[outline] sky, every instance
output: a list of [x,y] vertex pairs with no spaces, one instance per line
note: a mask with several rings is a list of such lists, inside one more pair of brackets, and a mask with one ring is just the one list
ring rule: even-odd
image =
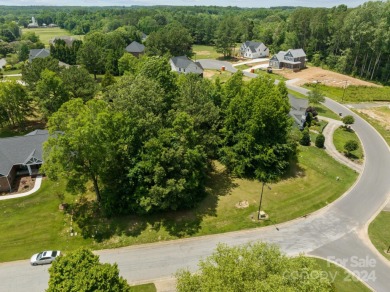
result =
[[267,8],[271,6],[292,6],[315,7],[331,7],[343,4],[347,5],[349,7],[355,7],[369,0],[287,0],[266,0],[268,1],[260,0],[251,1],[237,0],[129,0],[52,0],[0,0],[0,5],[17,6],[34,6],[38,5],[51,6],[126,6],[139,5],[143,6],[160,5],[187,6],[207,6],[211,5],[220,6],[256,7],[262,7]]

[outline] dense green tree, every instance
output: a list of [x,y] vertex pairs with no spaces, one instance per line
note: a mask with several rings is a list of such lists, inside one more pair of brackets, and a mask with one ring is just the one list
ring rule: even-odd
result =
[[139,161],[134,168],[130,170],[129,175],[136,187],[134,191],[134,195],[139,209],[147,212],[159,210],[175,210],[185,207],[194,207],[197,202],[204,196],[205,192],[204,186],[205,182],[207,165],[207,158],[203,146],[198,144],[199,139],[195,130],[192,118],[187,113],[179,112],[176,116],[172,124],[172,128],[165,128],[159,131],[158,136],[150,139],[145,144]]
[[86,292],[99,291],[108,291],[123,292],[131,290],[126,280],[119,275],[119,270],[117,264],[112,265],[107,263],[103,264],[99,262],[99,257],[86,249],[81,249],[56,258],[49,270],[50,277],[47,292],[62,291],[82,291]]
[[302,132],[301,138],[300,140],[300,144],[304,146],[310,146],[311,140],[309,130],[307,126]]
[[169,107],[173,99],[176,94],[177,90],[176,79],[176,75],[172,71],[170,64],[166,58],[158,57],[151,57],[149,58],[145,58],[139,68],[139,75],[146,77],[146,78],[156,80],[161,87],[164,91],[165,95],[165,99]]
[[222,53],[226,57],[230,57],[233,55],[233,51],[236,44],[238,35],[237,28],[237,23],[234,17],[226,17],[221,20],[215,33],[215,38],[214,40],[217,52]]
[[321,271],[312,258],[301,256],[291,258],[281,253],[278,247],[274,245],[268,245],[264,243],[256,243],[240,246],[230,247],[220,244],[212,255],[205,259],[200,261],[198,273],[192,274],[188,271],[184,270],[180,271],[176,274],[177,280],[177,291],[181,292],[212,291],[311,291],[334,292],[334,287],[326,277],[314,277],[309,275],[320,275]]
[[22,80],[27,83],[28,87],[29,85],[30,90],[35,90],[36,83],[38,82],[41,77],[41,73],[46,69],[57,73],[60,71],[60,66],[59,68],[58,60],[50,57],[46,57],[48,58],[36,58],[32,60],[32,62],[27,64],[23,66],[22,71]]
[[290,106],[288,100],[284,98],[274,84],[272,79],[258,77],[250,81],[244,88],[243,92],[232,99],[226,112],[224,124],[222,131],[223,139],[223,146],[221,150],[221,160],[235,175],[255,178],[263,182],[268,182],[276,180],[284,173],[289,166],[289,160],[295,153],[295,145],[289,141],[289,133],[291,126],[291,120],[288,115]]
[[112,133],[118,130],[113,127],[112,117],[108,110],[106,102],[99,100],[90,100],[85,105],[81,99],[74,99],[62,105],[60,109],[49,118],[48,127],[51,136],[44,145],[44,171],[49,178],[55,180],[62,177],[67,179],[67,189],[71,192],[85,192],[87,182],[92,181],[97,201],[101,200],[100,180],[106,171],[109,153],[113,150],[113,142]]
[[348,116],[344,116],[342,119],[343,124],[344,122],[345,127],[347,127],[353,124],[355,121],[354,117],[351,115],[346,115]]
[[322,91],[316,86],[308,93],[308,98],[310,103],[313,104],[318,104],[325,101],[325,98]]
[[221,127],[220,109],[214,104],[213,97],[214,91],[213,84],[208,80],[202,78],[195,74],[181,74],[178,79],[178,94],[174,101],[173,108],[178,112],[182,111],[190,115],[194,122],[194,127],[199,136],[199,143],[205,146],[208,150],[208,154],[215,157],[216,150],[220,143],[220,139],[218,133]]
[[0,42],[0,55],[1,57],[5,57],[9,54],[14,52],[14,49],[9,43],[5,42]]
[[223,88],[222,102],[221,107],[223,111],[226,111],[232,99],[238,95],[242,92],[244,83],[243,80],[243,75],[242,71],[239,70],[233,74],[227,81],[224,85]]
[[350,155],[352,151],[354,151],[358,149],[359,147],[359,145],[357,141],[353,140],[349,140],[345,143],[344,147],[344,151],[345,150],[347,155]]
[[146,49],[148,54],[162,56],[168,54],[171,56],[180,56],[185,55],[189,57],[193,56],[192,48],[193,40],[188,30],[179,23],[175,22],[169,24],[157,31],[151,33],[148,37],[146,41]]
[[99,32],[95,32],[85,36],[83,44],[78,51],[77,56],[77,62],[85,66],[89,73],[94,74],[95,80],[97,74],[103,74],[105,71],[105,38],[104,34]]
[[62,79],[54,72],[47,69],[44,69],[41,74],[41,77],[37,83],[36,87],[34,92],[38,103],[41,110],[46,117],[48,117],[55,112],[60,108],[62,104],[69,100],[69,95],[64,86]]
[[85,102],[93,98],[97,90],[97,86],[96,83],[89,73],[85,68],[81,67],[74,66],[70,66],[70,67],[62,70],[60,74],[60,78],[62,79],[64,88],[67,93],[69,93],[70,98],[82,98]]
[[29,48],[27,44],[22,44],[19,50],[18,54],[18,58],[20,62],[25,61],[29,58]]
[[325,136],[321,133],[318,135],[317,136],[315,140],[315,143],[316,147],[321,148],[323,148],[325,143]]
[[7,82],[0,82],[0,111],[2,114],[2,123],[8,122],[15,126],[21,126],[24,122],[28,116],[32,114],[31,100],[27,93],[25,87],[18,83],[14,81]]
[[123,55],[118,61],[118,66],[119,74],[122,75],[126,73],[124,72],[127,72],[131,74],[135,74],[137,72],[140,62],[138,58],[131,54],[126,52]]
[[40,41],[40,39],[38,35],[34,32],[30,31],[24,31],[21,38],[23,40],[28,40],[32,42],[32,43],[36,43]]

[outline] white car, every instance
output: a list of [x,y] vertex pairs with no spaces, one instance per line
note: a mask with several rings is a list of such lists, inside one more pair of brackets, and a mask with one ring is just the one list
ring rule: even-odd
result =
[[35,266],[38,265],[48,264],[52,263],[55,259],[57,257],[62,253],[59,251],[43,251],[32,256],[30,261],[31,265]]

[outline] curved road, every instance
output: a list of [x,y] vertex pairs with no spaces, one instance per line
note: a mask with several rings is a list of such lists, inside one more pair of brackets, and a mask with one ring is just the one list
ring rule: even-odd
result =
[[[356,185],[344,196],[332,204],[308,216],[278,225],[279,231],[272,226],[261,228],[172,241],[142,245],[109,250],[98,251],[102,262],[118,263],[121,275],[131,282],[151,281],[159,278],[170,277],[180,268],[188,268],[195,272],[199,259],[211,254],[217,243],[221,242],[231,245],[236,245],[258,240],[277,244],[289,255],[304,253],[329,259],[334,261],[353,271],[365,282],[376,291],[390,291],[390,265],[371,245],[367,238],[366,225],[376,214],[387,201],[390,190],[390,157],[389,148],[380,135],[368,124],[362,119],[343,106],[331,100],[326,99],[325,105],[335,112],[345,115],[350,114],[354,115],[355,119],[354,129],[359,136],[364,146],[366,159],[365,167]],[[49,277],[47,271],[50,266],[30,267],[27,260],[0,264],[0,291],[43,291],[47,286]],[[306,94],[307,90],[297,87],[290,87],[295,90]]]

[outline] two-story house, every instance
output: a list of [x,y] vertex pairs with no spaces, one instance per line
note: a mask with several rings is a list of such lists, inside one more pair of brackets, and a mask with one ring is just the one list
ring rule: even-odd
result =
[[305,68],[306,56],[305,52],[301,49],[289,49],[287,52],[283,51],[278,52],[277,54],[273,55],[269,62],[269,66],[273,68],[279,69],[284,68],[292,69],[294,71],[298,71],[301,69]]

